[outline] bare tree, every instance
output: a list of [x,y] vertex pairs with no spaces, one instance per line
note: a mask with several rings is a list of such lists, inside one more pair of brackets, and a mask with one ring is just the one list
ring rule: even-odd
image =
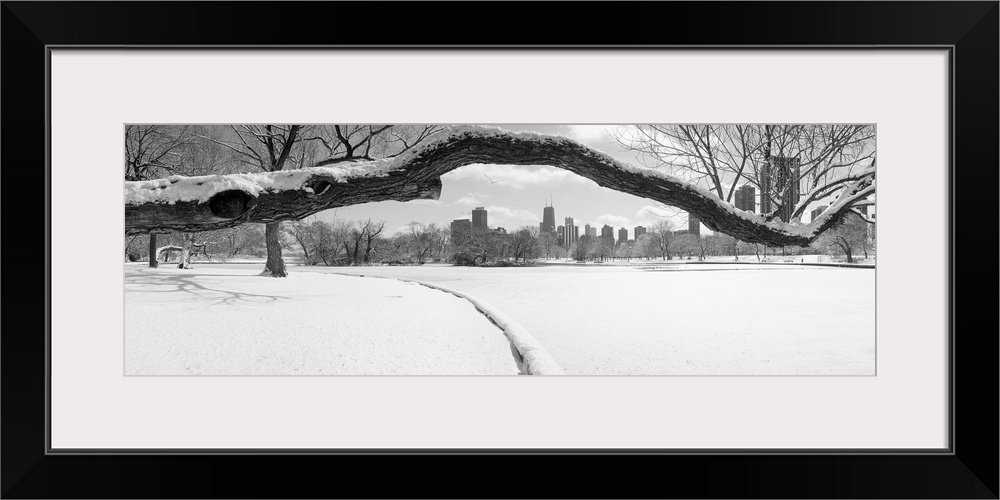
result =
[[[875,134],[873,125],[643,125],[632,127],[615,127],[611,134],[623,148],[637,153],[646,166],[663,170],[712,191],[721,199],[731,203],[736,189],[742,184],[752,184],[761,195],[761,213],[770,221],[784,213],[790,216],[784,221],[799,220],[809,205],[837,193],[866,175],[875,158]],[[795,168],[779,167],[775,159],[795,159]],[[854,204],[865,203],[859,199]]]
[[411,253],[419,263],[423,263],[433,251],[436,245],[440,243],[439,232],[438,226],[434,224],[425,225],[415,221],[408,224],[407,242]]
[[303,139],[307,141],[314,141],[321,145],[317,154],[320,157],[309,166],[323,166],[346,162],[364,160],[372,160],[380,158],[392,158],[409,150],[433,134],[441,131],[444,127],[437,125],[328,125],[317,127]]
[[[315,251],[317,244],[317,229],[312,226],[315,221],[302,220],[300,221],[294,221],[288,225],[287,230],[288,234],[297,242],[302,249],[304,262],[307,265],[313,264],[317,257]],[[311,258],[310,254],[310,249],[315,250]]]
[[[180,173],[177,167],[181,162],[181,149],[192,140],[187,127],[156,125],[126,125],[125,130],[125,181],[141,181]],[[148,240],[149,268],[158,268],[157,251],[157,234],[150,231]]]
[[861,249],[864,254],[864,259],[868,258],[867,248],[869,239],[869,224],[862,216],[851,213],[846,215],[838,226],[822,235],[817,244],[822,247],[827,247],[844,254],[848,263],[854,263],[854,252]]
[[[251,125],[231,126],[231,140],[223,140],[205,135],[199,137],[223,146],[230,150],[236,162],[244,164],[251,169],[266,172],[276,172],[284,169],[290,158],[295,158],[293,150],[300,139],[300,133],[303,129],[303,125]],[[281,250],[281,221],[265,222],[265,242],[267,250],[267,257],[265,268],[261,274],[265,276],[280,277],[288,276]]]
[[671,251],[674,238],[673,227],[673,223],[667,220],[660,220],[655,223],[649,233],[655,236],[660,256],[662,260],[672,260]]
[[363,262],[366,264],[370,263],[371,259],[371,254],[375,247],[375,242],[384,229],[386,221],[382,221],[374,222],[369,218],[363,226],[365,245],[364,257]]
[[524,226],[513,233],[509,238],[510,247],[515,263],[519,258],[523,261],[534,258],[538,248],[538,238],[539,228],[532,226]]

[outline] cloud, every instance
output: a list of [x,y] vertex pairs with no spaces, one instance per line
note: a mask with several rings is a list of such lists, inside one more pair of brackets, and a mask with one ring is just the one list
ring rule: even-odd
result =
[[411,200],[409,203],[428,205],[437,206],[443,206],[447,205],[440,200],[426,199],[419,199],[417,200]]
[[597,217],[596,222],[599,227],[605,224],[615,227],[628,227],[630,222],[629,218],[622,216],[615,215],[607,213]]
[[608,131],[615,127],[607,125],[567,125],[568,129],[566,136],[583,143],[600,142],[608,139]]
[[636,217],[646,217],[669,218],[677,216],[680,212],[680,210],[673,207],[650,205],[644,206],[636,212]]
[[482,202],[472,193],[462,197],[455,201],[455,204],[467,206],[481,206]]
[[531,167],[508,165],[494,165],[474,164],[459,168],[442,176],[442,181],[455,180],[472,180],[490,187],[506,187],[523,190],[526,186],[551,185],[563,183],[596,184],[591,181],[565,170],[546,166]]
[[486,208],[489,222],[540,222],[541,218],[536,213],[523,209],[514,209],[504,206],[491,205]]

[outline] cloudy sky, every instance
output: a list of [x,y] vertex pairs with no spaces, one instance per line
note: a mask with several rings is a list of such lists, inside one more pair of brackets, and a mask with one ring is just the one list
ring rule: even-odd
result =
[[[364,219],[385,220],[387,235],[403,230],[409,222],[435,223],[447,226],[455,219],[471,218],[471,209],[481,206],[487,209],[489,227],[501,226],[511,231],[524,226],[538,227],[547,200],[551,198],[557,225],[562,225],[565,217],[573,217],[582,235],[585,223],[599,228],[606,224],[615,228],[628,227],[630,239],[634,237],[633,228],[639,224],[648,227],[660,220],[669,220],[679,229],[686,228],[687,216],[685,212],[642,198],[600,187],[594,182],[564,170],[545,166],[484,165],[476,164],[463,167],[442,176],[443,189],[439,200],[419,200],[407,202],[377,202],[330,210],[317,215],[324,220],[335,218],[350,220]],[[623,152],[608,132],[610,126],[592,125],[532,125],[496,124],[507,129],[517,131],[524,130],[569,137],[629,163],[639,164],[633,153]],[[702,226],[702,234],[711,232]]]

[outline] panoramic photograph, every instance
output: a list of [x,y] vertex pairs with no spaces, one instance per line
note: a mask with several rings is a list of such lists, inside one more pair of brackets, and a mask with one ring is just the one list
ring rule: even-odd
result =
[[876,132],[874,124],[718,124],[124,124],[124,374],[132,376],[557,375],[584,376],[874,376],[876,372]]

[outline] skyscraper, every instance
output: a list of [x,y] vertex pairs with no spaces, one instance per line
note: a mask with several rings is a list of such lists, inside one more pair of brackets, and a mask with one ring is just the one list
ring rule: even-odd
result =
[[601,232],[601,238],[610,244],[614,246],[614,239],[613,228],[608,225],[603,225]]
[[749,184],[747,184],[738,189],[735,195],[735,204],[736,208],[742,210],[753,213],[755,212],[755,188]]
[[634,229],[634,238],[637,242],[641,236],[646,233],[646,228],[643,226],[636,226]]
[[578,226],[575,225],[575,220],[571,217],[566,217],[564,220],[564,229],[565,233],[564,247],[568,249],[573,244],[577,241],[579,237]]
[[779,218],[786,223],[790,220],[800,197],[800,162],[798,158],[782,157],[769,157],[761,172],[761,214],[766,215],[772,211],[771,201],[775,200],[780,206]]
[[781,207],[779,217],[782,221],[786,222],[790,221],[800,197],[800,164],[798,158],[794,158],[774,157],[776,167],[775,180],[775,187],[779,190]]
[[700,235],[700,221],[696,215],[688,213],[688,234]]
[[555,233],[556,228],[555,223],[555,218],[554,209],[551,205],[547,205],[543,210],[543,220],[540,225],[540,230],[543,232]]
[[596,228],[592,228],[589,223],[584,225],[584,235],[587,236],[591,236],[591,230]]
[[472,229],[485,229],[488,227],[487,220],[487,210],[483,207],[476,207],[472,212]]
[[564,226],[557,226],[556,233],[557,241],[560,246],[566,247],[565,241],[565,230]]
[[620,245],[626,243],[628,240],[628,231],[626,227],[623,227],[619,229],[618,234],[618,240],[617,244]]

